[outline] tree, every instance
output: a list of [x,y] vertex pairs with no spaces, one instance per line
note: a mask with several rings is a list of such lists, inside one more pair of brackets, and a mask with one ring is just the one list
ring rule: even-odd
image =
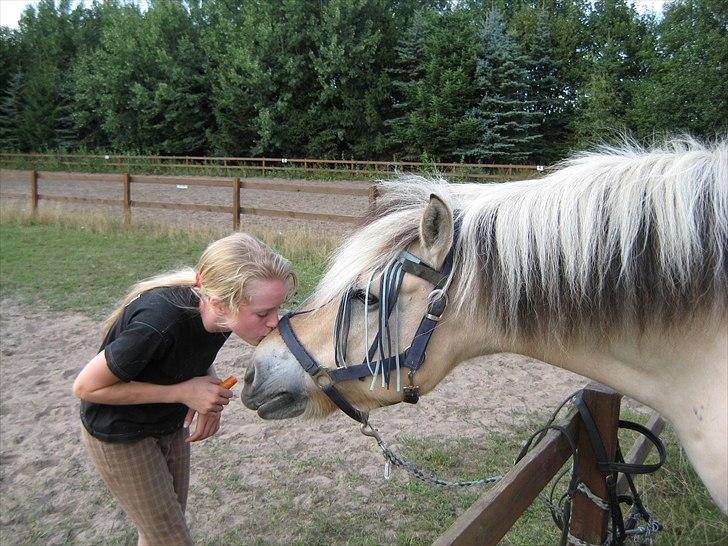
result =
[[21,150],[18,123],[19,115],[23,108],[22,98],[23,96],[23,73],[18,69],[7,80],[0,98],[0,149],[11,151]]
[[653,69],[638,84],[628,116],[638,135],[643,138],[649,138],[656,134],[671,132],[686,132],[707,138],[728,131],[728,24],[728,5],[718,0],[687,0],[669,4],[665,10],[664,17],[657,27],[657,54],[652,62]]
[[605,138],[605,134],[628,129],[627,113],[639,81],[644,77],[649,68],[649,60],[654,50],[653,36],[647,20],[640,18],[632,6],[627,5],[626,0],[597,0],[589,17],[588,24],[591,40],[586,57],[589,75],[576,102],[576,111],[572,123],[577,145],[581,147],[592,142],[596,138]]
[[427,38],[433,25],[433,12],[423,10],[415,13],[412,17],[410,25],[404,28],[398,43],[395,48],[395,58],[389,72],[392,83],[392,116],[385,123],[388,128],[388,148],[402,158],[416,158],[422,150],[412,130],[411,117],[418,107],[418,102],[426,88],[426,72]]
[[574,134],[575,140],[584,146],[610,140],[626,130],[623,118],[624,107],[620,95],[612,78],[607,74],[603,68],[597,67],[587,83],[577,103],[578,115],[573,119],[571,128]]
[[206,71],[210,87],[209,103],[213,117],[212,123],[205,129],[209,149],[215,154],[240,156],[260,154],[263,148],[258,146],[262,134],[267,134],[266,123],[261,121],[260,111],[267,102],[267,88],[270,84],[267,72],[271,68],[265,65],[264,58],[269,47],[273,24],[266,5],[254,10],[249,3],[233,5],[225,0],[212,0],[202,3],[200,15],[201,43],[207,59]]
[[318,157],[354,156],[359,158],[378,157],[384,149],[382,112],[390,95],[390,82],[386,70],[393,49],[394,29],[390,13],[382,0],[329,0],[322,4],[319,24],[312,28],[311,41],[316,44],[310,55],[314,81],[314,102],[307,108],[310,121],[310,138],[306,148],[307,155]]
[[563,156],[566,137],[566,130],[568,85],[560,79],[560,63],[553,57],[554,47],[552,41],[551,24],[547,10],[543,9],[538,12],[534,35],[528,49],[529,66],[528,71],[530,86],[528,98],[533,101],[533,110],[541,114],[538,124],[538,131],[542,137],[534,141],[530,158],[543,164]]
[[[391,126],[390,142],[395,146],[391,149],[403,159],[416,160],[458,160],[463,143],[471,139],[471,127],[466,119],[465,113],[474,104],[475,94],[473,83],[476,53],[473,37],[474,27],[471,11],[457,6],[442,13],[427,10],[413,20],[413,29],[399,45],[398,62],[394,67],[400,71],[394,78],[396,117]],[[417,40],[416,32],[423,32],[424,43]],[[413,58],[422,54],[419,63]]]
[[17,139],[19,148],[26,151],[57,147],[63,143],[73,145],[75,140],[68,116],[68,110],[64,110],[68,103],[63,90],[75,52],[73,37],[76,31],[70,12],[70,0],[61,0],[56,7],[54,0],[41,0],[36,9],[28,7],[19,20],[19,38],[17,46],[19,53],[19,67],[22,74],[22,98],[14,102],[21,107],[16,116]]
[[507,35],[500,11],[493,7],[477,33],[480,50],[476,72],[476,85],[480,98],[478,104],[467,113],[476,131],[476,140],[463,150],[466,156],[482,162],[524,162],[529,160],[535,143],[540,138],[538,121],[543,118],[543,112],[537,110],[535,101],[529,99],[530,89],[527,67],[530,61],[522,54],[516,41]]

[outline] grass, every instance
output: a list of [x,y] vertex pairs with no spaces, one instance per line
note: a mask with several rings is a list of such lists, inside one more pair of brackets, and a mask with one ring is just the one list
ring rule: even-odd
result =
[[[302,454],[283,462],[287,471],[276,476],[274,486],[261,492],[255,487],[246,492],[262,515],[240,527],[220,524],[219,535],[196,537],[201,544],[279,544],[282,531],[292,545],[333,544],[365,546],[385,543],[410,546],[430,544],[486,489],[444,489],[410,479],[398,468],[391,481],[366,481],[335,454]],[[61,311],[82,313],[95,318],[106,313],[134,281],[179,265],[193,265],[206,244],[222,233],[200,232],[185,234],[153,226],[126,228],[99,218],[30,218],[4,210],[0,222],[0,292],[5,296]],[[668,463],[656,474],[636,479],[646,505],[664,526],[656,544],[728,544],[728,519],[717,509],[680,448],[669,426],[662,435],[668,450]],[[469,480],[507,472],[523,442],[540,423],[533,417],[505,434],[488,433],[479,442],[464,438],[452,440],[401,438],[401,455],[431,473],[447,479]],[[334,243],[262,233],[261,237],[292,259],[302,280],[299,299],[310,292]],[[502,544],[525,545],[558,543],[558,532],[542,502],[536,500],[504,538]],[[310,483],[311,469],[347,490],[346,502],[339,504],[331,496],[332,488]],[[42,543],[49,530],[40,523],[19,539],[26,544]],[[125,526],[110,541],[123,544],[134,539]],[[225,503],[227,491],[210,487],[205,493]],[[627,452],[634,438],[623,436],[623,452]],[[644,416],[628,415],[634,419],[644,421]],[[306,496],[306,504],[295,501]],[[241,483],[234,488],[241,493]]]
[[[43,303],[53,310],[79,312],[96,318],[107,313],[134,282],[171,269],[194,265],[207,244],[226,233],[222,231],[200,230],[188,233],[162,226],[144,225],[127,228],[119,223],[100,217],[70,217],[59,216],[31,217],[20,212],[6,209],[2,211],[0,226],[0,294],[13,296],[27,303]],[[311,292],[335,243],[317,238],[316,244],[304,244],[306,235],[284,235],[268,232],[254,233],[292,261],[299,276],[299,290],[292,303],[296,304]]]

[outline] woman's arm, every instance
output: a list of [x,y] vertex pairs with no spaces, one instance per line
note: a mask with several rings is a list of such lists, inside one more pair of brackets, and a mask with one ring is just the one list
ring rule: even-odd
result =
[[85,366],[76,379],[73,386],[73,392],[76,397],[89,402],[117,405],[153,403],[182,403],[202,414],[221,411],[233,395],[232,391],[218,386],[219,379],[209,375],[198,377],[173,385],[160,385],[149,383],[132,381],[127,383],[120,380],[109,370],[104,352],[102,350]]

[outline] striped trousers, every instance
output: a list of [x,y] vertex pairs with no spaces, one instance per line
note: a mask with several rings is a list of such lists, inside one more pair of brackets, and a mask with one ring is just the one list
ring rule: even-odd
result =
[[141,546],[183,546],[193,544],[184,516],[190,477],[190,444],[183,442],[189,431],[183,428],[172,434],[159,438],[148,437],[132,443],[111,443],[96,439],[82,426],[82,439],[91,460],[103,480],[137,529],[139,537],[137,542]]

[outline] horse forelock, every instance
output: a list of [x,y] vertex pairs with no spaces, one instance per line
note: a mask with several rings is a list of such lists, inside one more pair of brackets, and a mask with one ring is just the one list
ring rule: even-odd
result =
[[455,274],[450,288],[451,304],[468,318],[490,320],[506,335],[523,337],[550,336],[563,340],[579,335],[608,335],[628,328],[671,327],[703,314],[726,316],[728,304],[728,144],[725,140],[708,147],[686,138],[647,151],[632,144],[574,156],[542,179],[495,184],[450,184],[443,180],[409,176],[381,184],[379,209],[368,223],[341,246],[313,297],[317,305],[335,298],[359,276],[382,267],[417,237],[418,222],[431,193],[436,193],[462,216],[461,235],[455,255]]

